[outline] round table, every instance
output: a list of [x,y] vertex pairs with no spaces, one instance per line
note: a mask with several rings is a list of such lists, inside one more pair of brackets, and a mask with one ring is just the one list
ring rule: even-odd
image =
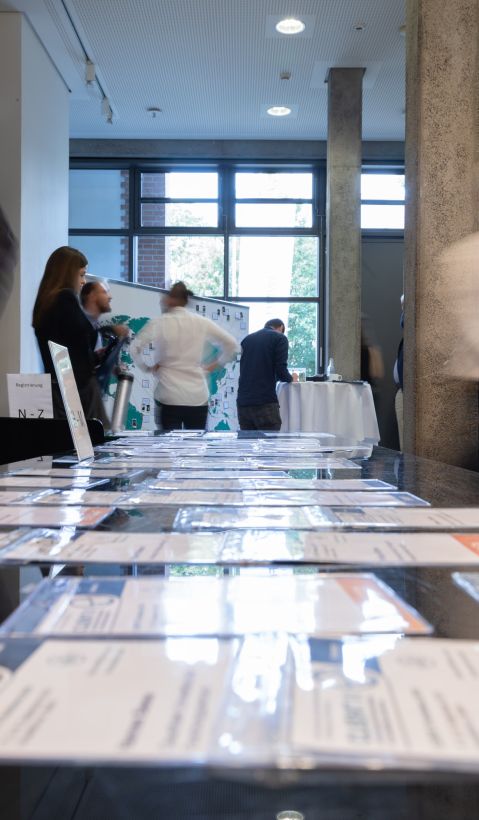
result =
[[374,403],[370,384],[365,382],[353,383],[333,382],[278,383],[277,391],[282,421],[281,432],[322,432],[356,440],[372,439],[376,444],[379,440],[379,431]]

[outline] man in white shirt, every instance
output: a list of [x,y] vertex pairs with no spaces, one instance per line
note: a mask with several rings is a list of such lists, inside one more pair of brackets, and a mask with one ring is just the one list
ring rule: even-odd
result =
[[[191,293],[182,282],[176,282],[163,299],[164,312],[158,318],[151,320],[131,345],[131,352],[136,363],[142,370],[154,372],[158,380],[155,390],[155,421],[163,430],[182,429],[205,429],[207,417],[209,392],[204,372],[214,370],[234,359],[241,349],[236,340],[216,323],[188,310],[186,306]],[[206,342],[219,349],[216,359],[207,366],[203,364]],[[149,365],[144,360],[144,350],[148,353]]]

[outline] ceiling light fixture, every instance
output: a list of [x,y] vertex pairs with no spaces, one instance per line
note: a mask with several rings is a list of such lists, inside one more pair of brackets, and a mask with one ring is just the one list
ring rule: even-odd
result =
[[283,117],[291,114],[291,109],[285,106],[273,106],[267,109],[267,114],[273,117]]
[[87,59],[85,66],[85,80],[87,85],[91,85],[95,82],[96,76],[95,64],[91,60]]
[[292,35],[302,33],[305,29],[305,24],[300,20],[296,18],[285,18],[277,23],[275,27],[278,32],[285,35]]
[[106,119],[107,123],[113,124],[113,111],[102,84],[96,74],[96,67],[93,61],[91,60],[83,42],[77,27],[64,0],[59,0],[62,6],[68,20],[82,50],[85,62],[85,76],[86,84],[90,86],[96,84],[98,90],[101,96],[101,113]]
[[108,124],[113,124],[113,113],[108,97],[104,96],[101,102],[101,112],[105,119]]

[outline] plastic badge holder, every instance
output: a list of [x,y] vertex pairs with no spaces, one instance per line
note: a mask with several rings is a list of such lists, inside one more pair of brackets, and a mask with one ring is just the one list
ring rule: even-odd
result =
[[187,507],[179,510],[175,517],[173,529],[178,531],[189,532],[199,529],[212,530],[243,529],[311,529],[314,524],[314,520],[310,513],[311,508],[292,507],[288,508],[282,507],[275,508],[267,507]]
[[349,637],[339,641],[297,639],[295,649],[295,678],[291,694],[291,718],[289,726],[288,744],[299,767],[335,767],[375,770],[388,769],[479,772],[479,749],[473,728],[477,721],[477,700],[475,693],[479,671],[479,642],[379,635],[365,638]]
[[275,506],[283,504],[305,506],[328,506],[339,507],[355,505],[378,507],[377,506],[395,507],[400,506],[410,507],[423,506],[430,506],[427,502],[407,492],[387,492],[383,491],[371,492],[339,492],[316,490],[307,490],[292,492],[289,488],[284,491],[277,489],[269,491],[263,490],[249,491],[245,490],[243,497],[243,503],[252,506],[264,506],[268,505]]
[[190,534],[176,533],[132,533],[99,531],[89,532],[78,531],[71,527],[66,527],[61,530],[40,529],[34,530],[26,530],[25,534],[0,550],[0,562],[5,563],[28,563],[78,565],[96,564],[125,565],[139,565],[143,564],[161,566],[168,564],[214,564],[220,561],[225,538],[225,534],[199,533]]
[[[0,709],[3,716],[0,759],[9,763],[54,762],[96,765],[217,766],[244,774],[246,767],[284,772],[290,784],[290,770],[307,771],[309,783],[316,770],[331,776],[331,770],[353,770],[377,777],[380,771],[479,772],[479,752],[474,731],[477,708],[479,642],[381,635],[340,639],[312,639],[271,634],[230,640],[211,638],[169,638],[165,640],[4,640],[0,648]],[[37,718],[38,704],[47,692],[53,707]],[[162,680],[160,697],[157,683]]]
[[18,504],[7,507],[0,507],[0,525],[5,526],[57,527],[70,526],[77,526],[83,528],[94,528],[114,512],[114,508],[106,506],[96,507],[59,506],[35,505],[22,505]]
[[371,574],[267,575],[245,574],[233,577],[199,577],[59,578],[43,581],[0,629],[0,633],[26,637],[34,634],[75,637],[148,637],[183,635],[188,636],[240,636],[253,633],[281,632],[325,636],[393,632],[412,634],[427,634],[433,628],[384,583]]

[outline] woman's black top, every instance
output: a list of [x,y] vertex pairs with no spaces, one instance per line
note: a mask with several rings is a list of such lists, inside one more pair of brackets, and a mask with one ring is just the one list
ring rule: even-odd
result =
[[97,335],[97,331],[85,315],[80,305],[78,298],[72,289],[62,289],[44,316],[40,326],[34,330],[37,338],[45,370],[56,381],[55,372],[47,341],[53,341],[68,348],[72,367],[79,389],[85,386],[91,378],[97,363],[94,351]]

